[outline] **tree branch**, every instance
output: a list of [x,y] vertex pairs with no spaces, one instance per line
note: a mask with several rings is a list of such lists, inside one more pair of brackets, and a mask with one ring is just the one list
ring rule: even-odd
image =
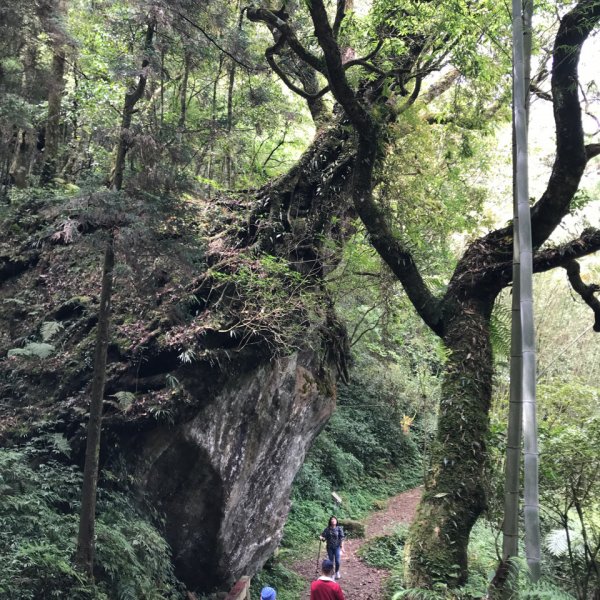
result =
[[346,0],[337,0],[337,6],[336,13],[333,26],[333,34],[335,39],[337,40],[342,22],[345,17]]
[[596,143],[598,144],[589,144],[585,146],[585,150],[587,159],[588,161],[597,156],[600,155],[600,144]]
[[390,224],[383,211],[373,197],[373,171],[378,149],[378,130],[376,122],[359,101],[346,78],[339,47],[334,38],[322,0],[310,0],[309,9],[318,41],[323,51],[327,68],[327,76],[334,97],[344,110],[355,130],[358,138],[352,181],[352,194],[354,207],[368,233],[371,244],[402,284],[410,300],[425,323],[439,336],[444,336],[444,326],[442,318],[441,302],[433,296],[424,281],[411,254],[403,244]]
[[309,10],[313,23],[316,36],[320,46],[324,54],[327,78],[332,91],[336,99],[340,104],[358,132],[373,133],[375,128],[375,123],[369,114],[358,100],[345,75],[340,51],[329,23],[327,13],[322,0],[312,0],[308,4]]
[[181,12],[177,11],[178,16],[200,32],[202,35],[220,51],[240,66],[247,70],[249,72],[255,72],[257,68],[247,64],[240,60],[217,42],[204,28]]
[[573,288],[593,311],[595,316],[595,320],[593,328],[595,332],[600,332],[600,300],[594,295],[600,291],[600,285],[596,284],[587,284],[582,280],[580,272],[580,265],[576,260],[572,260],[563,266],[566,269],[568,278]]
[[590,307],[593,311],[595,316],[594,331],[600,332],[600,301],[594,295],[600,291],[600,285],[596,284],[587,285],[580,277],[580,266],[576,259],[586,256],[600,250],[600,229],[590,228],[584,230],[579,238],[556,248],[537,253],[533,259],[533,272],[544,272],[557,267],[565,268],[570,282],[573,288]]
[[545,272],[558,267],[566,268],[569,263],[575,260],[594,253],[600,250],[600,229],[592,228],[588,228],[583,231],[580,237],[555,248],[537,252],[533,258],[533,271],[536,273]]
[[248,19],[254,22],[263,22],[273,30],[278,30],[294,53],[305,62],[324,75],[326,75],[326,69],[322,59],[309,52],[299,41],[296,36],[294,31],[283,17],[288,17],[285,13],[281,12],[277,14],[271,11],[264,9],[249,7],[246,12]]
[[540,99],[552,102],[553,100],[551,93],[545,91],[535,84],[531,82],[530,87],[530,93],[534,94]]
[[453,67],[449,72],[442,76],[439,80],[435,82],[425,91],[421,97],[421,101],[424,105],[428,105],[428,104],[451,88],[454,83],[460,78],[461,74],[459,70]]
[[325,95],[329,90],[329,86],[326,86],[325,88],[314,94],[309,93],[295,85],[279,66],[276,62],[274,57],[281,49],[285,43],[286,40],[284,36],[281,36],[275,45],[270,47],[265,50],[265,56],[268,63],[274,71],[288,88],[296,94],[309,101],[318,99]]
[[551,234],[569,210],[570,203],[576,192],[586,164],[589,159],[585,148],[578,89],[578,65],[581,49],[583,44],[600,19],[600,3],[596,0],[581,0],[562,20],[554,45],[551,83],[556,129],[556,157],[546,191],[531,210],[533,246],[538,248]]

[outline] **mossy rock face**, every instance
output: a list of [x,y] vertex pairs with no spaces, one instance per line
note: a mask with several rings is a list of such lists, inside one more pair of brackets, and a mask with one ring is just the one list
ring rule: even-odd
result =
[[[190,588],[203,592],[229,588],[241,575],[256,572],[277,547],[289,509],[291,485],[309,446],[330,417],[335,405],[335,374],[341,359],[340,335],[327,335],[334,326],[333,314],[319,309],[323,302],[304,303],[304,299],[319,295],[312,288],[300,295],[299,275],[283,260],[257,260],[252,252],[223,245],[226,261],[214,250],[212,263],[227,265],[218,273],[199,260],[184,261],[183,249],[198,246],[191,231],[176,230],[181,252],[165,246],[164,223],[144,222],[145,209],[134,224],[146,236],[140,248],[120,237],[111,316],[111,337],[108,349],[101,453],[104,466],[125,465],[139,492],[164,516],[164,534],[173,551],[175,573]],[[56,241],[53,231],[60,231],[65,219],[40,206],[40,231],[0,237],[0,443],[21,442],[22,436],[60,433],[70,444],[74,461],[82,462],[90,383],[92,379],[104,232],[100,229],[85,230],[73,239]],[[287,305],[291,299],[296,303],[280,322],[267,322],[264,300]],[[3,248],[36,248],[33,258],[15,262]],[[53,349],[46,357],[24,355],[44,344]],[[253,334],[257,318],[266,323],[260,334]],[[239,320],[240,306],[250,306],[254,306]]]
[[366,529],[364,523],[360,521],[348,519],[338,521],[339,525],[343,528],[346,537],[351,538],[364,538],[366,534]]

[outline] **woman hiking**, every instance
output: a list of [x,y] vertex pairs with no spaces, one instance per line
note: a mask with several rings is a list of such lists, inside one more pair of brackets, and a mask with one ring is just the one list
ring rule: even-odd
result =
[[331,516],[329,520],[328,525],[323,531],[320,537],[321,541],[326,541],[326,548],[329,560],[335,563],[335,572],[334,579],[340,579],[340,556],[344,551],[343,549],[344,535],[342,527],[338,526],[336,516]]

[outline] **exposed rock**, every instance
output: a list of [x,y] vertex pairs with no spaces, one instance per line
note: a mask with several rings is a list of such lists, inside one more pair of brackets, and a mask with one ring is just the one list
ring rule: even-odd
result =
[[[334,409],[336,373],[343,372],[345,333],[338,326],[319,285],[284,258],[259,258],[253,251],[224,245],[209,270],[202,254],[203,240],[194,229],[179,228],[178,246],[167,245],[163,223],[144,223],[142,209],[134,225],[144,232],[143,244],[133,247],[134,233],[122,234],[118,252],[120,269],[115,286],[108,361],[101,459],[105,465],[120,464],[133,474],[141,495],[150,500],[164,517],[165,535],[172,548],[176,572],[188,587],[199,591],[225,590],[242,575],[253,575],[277,547],[289,508],[290,487],[308,448]],[[102,229],[88,218],[84,236],[56,238],[65,226],[60,217],[36,207],[37,222],[47,229],[15,228],[15,237],[2,242],[17,249],[4,278],[0,283],[0,441],[5,443],[44,431],[65,433],[74,450],[74,459],[81,462],[97,315],[97,300]],[[193,214],[185,221],[195,225],[202,215]],[[154,277],[156,270],[169,276]],[[34,354],[42,348],[47,356]]]
[[256,572],[273,552],[281,536],[289,507],[289,493],[292,482],[312,441],[330,416],[334,405],[331,374],[316,362],[316,354],[305,352],[264,364],[231,382],[190,420],[175,427],[155,429],[138,437],[133,448],[138,449],[137,470],[143,488],[166,515],[166,536],[172,547],[177,573],[188,585],[204,590],[233,583],[239,576]]

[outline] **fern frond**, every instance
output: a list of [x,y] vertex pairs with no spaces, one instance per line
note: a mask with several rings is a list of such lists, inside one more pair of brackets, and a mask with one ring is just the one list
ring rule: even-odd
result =
[[583,553],[583,539],[580,531],[569,529],[567,537],[567,531],[563,528],[559,528],[551,531],[546,537],[544,544],[546,548],[553,557],[560,557],[566,555],[569,549],[569,545],[568,541],[570,538],[571,544],[571,549],[575,555],[579,555]]
[[131,406],[135,400],[135,396],[132,392],[124,391],[119,391],[114,394],[114,397],[116,397],[118,402],[118,408],[124,412],[126,412]]
[[192,349],[188,349],[179,354],[178,358],[182,364],[190,364],[194,361],[196,357],[194,352]]
[[30,358],[35,357],[44,359],[49,357],[55,351],[55,346],[51,344],[45,343],[30,342],[24,348],[14,348],[9,350],[7,354],[8,357],[17,356],[22,356]]
[[56,321],[49,321],[42,323],[40,331],[42,338],[43,342],[47,342],[62,329],[65,327],[61,323]]
[[502,304],[498,303],[494,307],[490,321],[490,339],[494,355],[498,357],[508,358],[510,356],[511,342],[511,312],[509,308]]
[[576,600],[574,596],[570,595],[554,585],[547,582],[540,582],[536,584],[531,583],[521,588],[519,597],[523,600]]

